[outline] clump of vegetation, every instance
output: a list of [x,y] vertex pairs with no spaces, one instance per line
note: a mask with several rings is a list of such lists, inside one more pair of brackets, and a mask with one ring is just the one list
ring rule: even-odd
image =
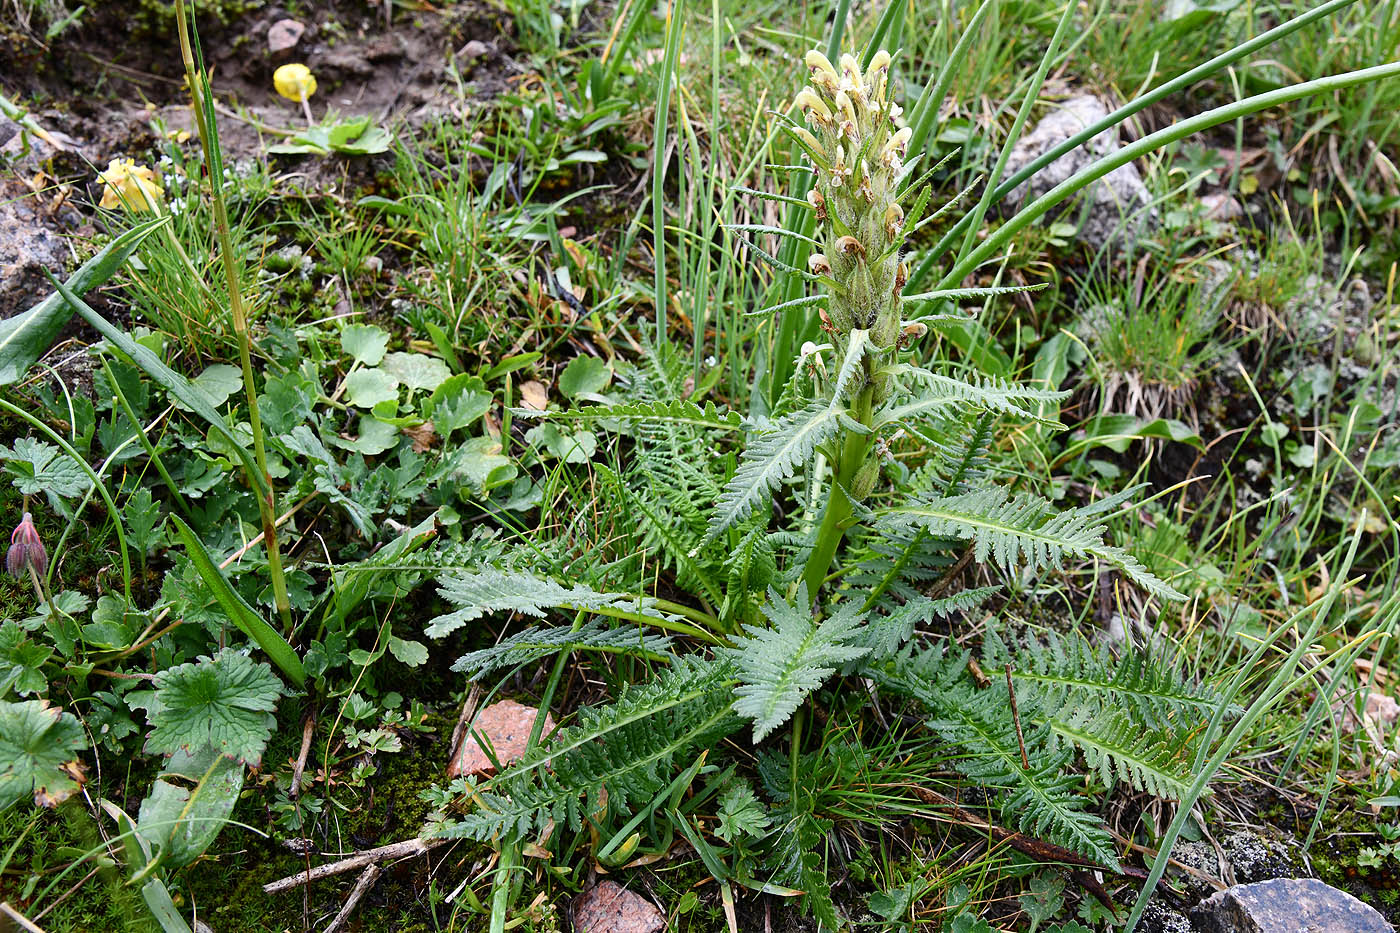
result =
[[[0,898],[36,921],[188,931],[198,919],[270,930],[361,916],[366,929],[556,929],[597,873],[653,880],[673,929],[747,928],[773,909],[808,916],[817,929],[1134,929],[1170,868],[1175,846],[1257,809],[1263,786],[1290,781],[1290,831],[1315,849],[1337,807],[1395,805],[1394,733],[1370,697],[1394,691],[1391,637],[1400,621],[1395,276],[1350,246],[1360,229],[1384,251],[1388,124],[1370,118],[1400,66],[1346,58],[1354,70],[1295,84],[1267,78],[1331,12],[1374,50],[1376,25],[1337,0],[1262,23],[1211,4],[1152,27],[1179,67],[1161,84],[1136,61],[1095,62],[1119,35],[1141,38],[1140,11],[1038,2],[942,13],[926,24],[900,3],[855,18],[841,5],[825,38],[744,29],[751,11],[620,6],[610,27],[547,4],[514,3],[522,63],[537,72],[495,100],[475,101],[455,64],[452,111],[415,130],[367,114],[314,121],[315,59],[264,69],[292,127],[258,126],[278,140],[235,160],[219,133],[225,114],[183,1],[172,23],[195,121],[188,139],[155,122],[151,153],[114,154],[90,191],[98,233],[74,272],[0,327],[0,508],[13,515],[0,637]],[[1149,155],[1154,190],[1189,180],[1128,256],[1089,252],[1045,217],[1116,169]],[[1044,109],[1051,74],[1130,77],[1142,93],[1012,173],[1012,150]],[[1289,125],[1320,105],[1351,109],[1362,96],[1371,146],[1329,147],[1335,210],[1287,164],[1330,124]],[[1131,120],[1139,132],[1013,213],[999,202],[1067,152]],[[1397,852],[1390,824],[1372,820],[1326,859],[1330,879],[1380,879]],[[1249,235],[1189,204],[1207,189],[1281,220]],[[506,698],[537,712],[511,736],[489,734],[477,713]],[[71,317],[82,324],[82,378],[54,348]],[[465,741],[491,766],[448,778],[445,764]],[[26,142],[48,131],[25,115]],[[1308,282],[1338,284],[1311,302]]]

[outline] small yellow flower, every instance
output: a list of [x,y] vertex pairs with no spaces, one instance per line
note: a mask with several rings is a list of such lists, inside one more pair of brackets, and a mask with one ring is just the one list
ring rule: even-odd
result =
[[884,217],[886,233],[891,240],[895,238],[902,227],[904,219],[904,213],[898,202],[891,202],[886,209]]
[[156,173],[149,167],[135,165],[134,159],[111,159],[108,169],[98,175],[98,180],[105,186],[98,206],[104,209],[123,207],[130,211],[139,212],[153,211],[165,192],[156,179]]
[[839,86],[839,76],[827,57],[818,50],[814,49],[807,52],[804,58],[805,63],[809,69],[813,85],[834,94]]
[[912,135],[912,127],[902,127],[891,136],[884,146],[881,152],[880,160],[883,165],[897,171],[909,145]]
[[832,119],[831,111],[815,92],[810,89],[804,88],[796,96],[794,102],[796,106],[803,110],[807,116],[822,125],[829,125]]
[[278,94],[291,101],[300,102],[314,95],[317,88],[317,81],[305,64],[294,63],[281,66],[274,71],[273,82]]

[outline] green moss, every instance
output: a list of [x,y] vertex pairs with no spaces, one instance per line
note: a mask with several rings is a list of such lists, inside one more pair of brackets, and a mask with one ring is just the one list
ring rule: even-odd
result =
[[[337,910],[359,875],[354,872],[272,896],[262,892],[263,884],[305,869],[308,861],[292,853],[285,837],[268,824],[275,793],[270,786],[246,793],[235,814],[235,820],[273,835],[264,837],[230,826],[219,839],[215,851],[182,873],[178,880],[181,894],[201,907],[213,928],[257,932],[301,928],[305,893],[314,918]],[[327,801],[312,846],[319,852],[363,849],[412,839],[421,829],[430,809],[418,794],[443,778],[445,741],[456,719],[436,713],[428,721],[442,741],[434,747],[413,736],[405,737],[402,753],[377,755],[378,772],[360,789],[336,788],[334,801]],[[473,860],[459,846],[452,851],[450,872],[429,874],[438,861],[435,857],[412,859],[386,869],[358,913],[362,933],[411,933],[439,929],[430,908],[429,884],[449,890],[461,879],[454,876]],[[294,730],[283,728],[265,760],[274,761],[291,747],[277,744]],[[334,861],[330,856],[312,855],[312,865]],[[452,910],[439,908],[439,921]],[[320,784],[310,793],[321,793]]]
[[[124,885],[117,869],[104,859],[93,858],[77,864],[78,858],[103,851],[103,844],[93,820],[78,800],[71,800],[55,810],[35,810],[23,805],[0,812],[0,840],[6,840],[0,858],[9,850],[9,844],[22,839],[0,875],[0,901],[6,901],[31,918],[44,911],[42,926],[48,930],[121,931],[143,933],[156,930],[138,893]],[[91,878],[84,877],[96,866],[99,870]]]

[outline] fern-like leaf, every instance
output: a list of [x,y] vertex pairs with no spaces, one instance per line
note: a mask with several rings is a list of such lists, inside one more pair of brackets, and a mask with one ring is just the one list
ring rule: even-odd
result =
[[875,420],[876,427],[894,423],[914,422],[933,415],[945,415],[952,409],[969,409],[993,411],[1055,426],[1059,423],[1042,419],[1035,409],[1044,404],[1065,400],[1069,393],[1013,384],[991,377],[979,379],[957,379],[914,367],[907,367],[901,371],[920,386],[914,398],[895,399],[878,413]]
[[804,807],[799,801],[810,801],[809,795],[798,795],[792,802],[774,836],[774,845],[764,862],[773,882],[804,892],[803,905],[805,912],[817,918],[826,930],[839,930],[841,926],[832,897],[826,864],[827,836],[832,826],[831,822],[815,816],[809,807]]
[[[1117,863],[1112,841],[1098,819],[1085,810],[1085,799],[1075,791],[1079,781],[1063,772],[1071,757],[1070,750],[1048,751],[1048,728],[1034,729],[1018,737],[1006,685],[999,683],[978,690],[966,672],[967,654],[948,656],[940,645],[921,653],[900,657],[892,670],[874,672],[884,687],[917,700],[930,714],[929,726],[966,755],[953,763],[963,774],[984,786],[1000,790],[1002,818],[1017,824],[1022,831],[1033,833],[1116,869]],[[1028,768],[1020,756],[1023,739],[1032,765]]]
[[1193,724],[1210,718],[1223,700],[1210,688],[1191,683],[1175,668],[1154,656],[1135,649],[1126,650],[1121,658],[1115,658],[1106,648],[1098,649],[1076,634],[1061,636],[1049,631],[1013,651],[994,631],[983,637],[984,666],[991,670],[1013,664],[1013,680],[1020,698],[1044,711],[1045,716],[1066,716],[1081,708],[1124,710],[1152,729],[1161,730]]
[[916,625],[927,624],[937,618],[945,618],[956,613],[969,613],[1001,590],[999,586],[966,589],[951,596],[935,599],[918,596],[890,609],[883,615],[872,615],[867,622],[861,643],[870,648],[870,661],[891,657],[912,638]]
[[449,571],[441,577],[438,593],[445,599],[461,608],[430,620],[425,631],[429,637],[444,637],[467,623],[493,612],[516,612],[543,618],[547,609],[586,611],[611,614],[647,612],[669,618],[650,609],[650,600],[626,594],[600,593],[583,584],[566,587],[549,578],[525,572],[488,567],[477,571]]
[[742,430],[746,424],[738,411],[722,411],[709,401],[702,406],[689,400],[673,399],[664,401],[648,401],[614,405],[597,405],[560,411],[541,411],[533,409],[511,409],[517,417],[569,422],[608,423],[626,424],[640,422],[675,424],[715,430],[732,431]]
[[459,821],[441,826],[440,835],[503,844],[538,834],[554,823],[577,830],[605,787],[608,807],[612,812],[626,812],[631,804],[651,798],[668,780],[674,759],[713,745],[738,728],[741,721],[733,714],[730,692],[733,670],[727,662],[681,657],[651,682],[626,688],[613,705],[581,709],[579,724],[559,730],[547,746],[533,748],[514,766],[475,790],[470,798],[474,808]]
[[1099,519],[1101,507],[1060,510],[1042,497],[1026,493],[1011,495],[1004,487],[992,486],[959,495],[927,497],[892,510],[881,521],[888,528],[920,528],[935,536],[958,538],[972,542],[978,562],[992,561],[1010,574],[1023,563],[1037,571],[1049,566],[1058,567],[1065,555],[1098,559],[1116,567],[1150,594],[1166,599],[1182,599],[1182,595],[1154,575],[1126,550],[1104,543],[1105,526]]
[[738,663],[740,684],[736,689],[735,711],[754,721],[753,740],[759,742],[788,719],[804,699],[830,677],[840,665],[866,655],[870,648],[852,644],[864,615],[855,602],[819,623],[814,622],[805,584],[798,589],[796,605],[790,604],[772,589],[763,611],[772,627],[744,625],[749,637],[736,639],[736,648],[726,650]]
[[1123,711],[1107,710],[1095,714],[1083,709],[1066,718],[1050,720],[1051,749],[1067,742],[1080,749],[1088,766],[1098,771],[1106,784],[1117,778],[1128,782],[1134,789],[1172,800],[1182,800],[1193,782],[1192,764],[1193,752],[1189,741],[1144,731],[1139,723]]
[[739,466],[720,498],[711,520],[707,540],[712,540],[733,524],[751,514],[760,502],[768,500],[773,490],[810,459],[817,446],[833,436],[846,418],[840,406],[832,406],[823,401],[815,401],[804,408],[771,424],[770,430],[753,438],[743,453]]
[[452,666],[453,671],[464,673],[469,680],[475,680],[492,671],[527,664],[558,653],[585,650],[609,652],[633,652],[659,655],[668,653],[671,640],[665,636],[654,634],[631,626],[611,628],[601,619],[596,619],[576,630],[566,626],[544,629],[532,627],[507,638],[491,647],[471,652],[458,659]]

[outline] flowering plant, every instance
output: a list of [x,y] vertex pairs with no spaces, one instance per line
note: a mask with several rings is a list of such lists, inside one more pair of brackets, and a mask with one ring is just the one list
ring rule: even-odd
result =
[[155,173],[149,166],[137,166],[132,158],[111,160],[107,170],[98,174],[98,180],[103,186],[103,191],[99,204],[101,208],[110,210],[122,207],[131,212],[158,212],[164,193]]

